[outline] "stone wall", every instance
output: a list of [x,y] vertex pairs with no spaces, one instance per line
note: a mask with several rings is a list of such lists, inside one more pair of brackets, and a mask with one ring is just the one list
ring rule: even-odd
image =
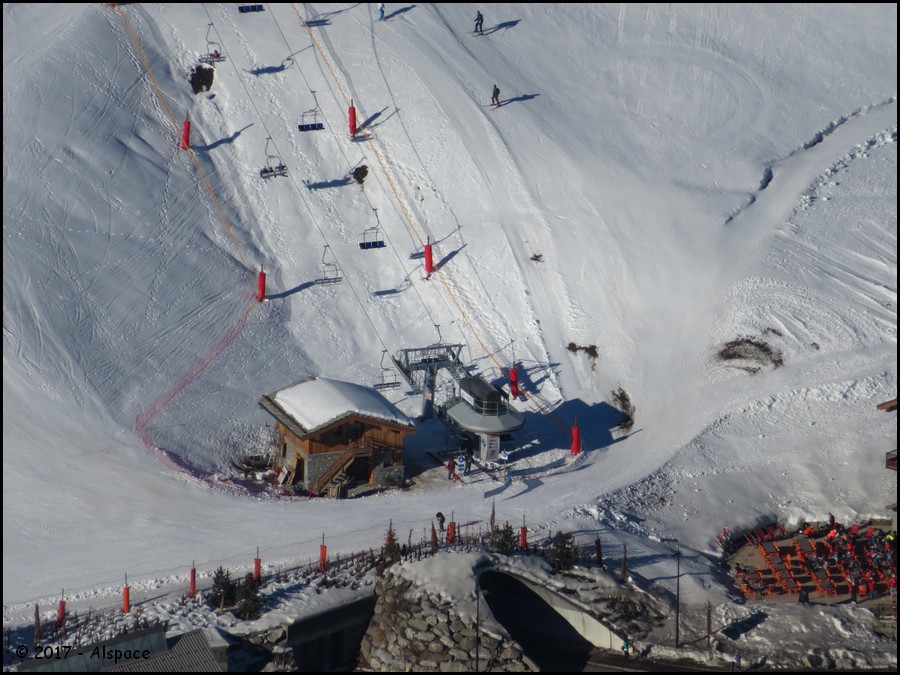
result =
[[395,488],[402,487],[404,482],[404,475],[405,471],[403,466],[389,466],[387,467],[376,467],[374,471],[374,487],[379,488]]
[[[363,639],[360,651],[360,665],[382,672],[462,672],[475,671],[477,646],[478,671],[537,672],[537,667],[523,655],[521,648],[510,638],[463,621],[454,610],[453,603],[428,595],[422,596],[421,590],[413,587],[413,582],[398,575],[389,575],[376,583],[377,600],[373,618]],[[483,611],[487,612],[486,605],[482,602]]]

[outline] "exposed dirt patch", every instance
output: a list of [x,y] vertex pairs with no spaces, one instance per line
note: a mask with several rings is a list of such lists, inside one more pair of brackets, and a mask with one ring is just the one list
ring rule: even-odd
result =
[[586,353],[591,360],[591,369],[595,370],[597,366],[597,360],[599,356],[599,353],[596,345],[582,346],[577,345],[573,342],[570,342],[567,347],[570,352],[575,353],[582,351]]
[[[747,361],[765,366],[770,366],[777,369],[784,364],[783,352],[760,339],[746,336],[742,336],[725,344],[716,355],[721,361]],[[734,366],[753,373],[760,371],[760,367],[742,365],[735,363]]]
[[634,419],[635,407],[626,391],[621,387],[611,393],[614,404],[623,414],[626,418],[618,425],[617,429],[624,430],[628,430],[634,425]]
[[194,94],[198,94],[211,89],[213,83],[215,70],[213,67],[202,64],[191,70],[190,81]]

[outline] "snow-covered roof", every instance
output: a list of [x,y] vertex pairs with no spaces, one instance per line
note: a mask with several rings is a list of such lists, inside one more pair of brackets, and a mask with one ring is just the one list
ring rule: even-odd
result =
[[284,412],[292,418],[308,433],[327,426],[336,421],[351,414],[356,414],[379,419],[405,426],[414,427],[413,421],[376,390],[359,384],[322,378],[309,377],[283,389],[270,396]]

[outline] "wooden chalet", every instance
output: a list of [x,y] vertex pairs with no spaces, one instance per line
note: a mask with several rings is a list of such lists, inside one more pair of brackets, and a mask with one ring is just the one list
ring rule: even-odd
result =
[[259,404],[276,419],[277,436],[274,461],[282,484],[301,486],[315,495],[344,496],[349,488],[363,484],[375,487],[396,487],[402,485],[404,477],[403,445],[405,437],[415,431],[414,423],[379,392],[367,386],[310,376],[276,392],[262,397]]

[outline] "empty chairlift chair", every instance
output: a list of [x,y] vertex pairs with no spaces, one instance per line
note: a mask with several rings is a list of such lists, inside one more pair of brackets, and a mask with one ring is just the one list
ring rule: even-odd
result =
[[380,232],[380,228],[377,226],[365,231],[362,234],[359,241],[359,248],[363,250],[381,248],[385,247],[385,242]]
[[[332,285],[339,284],[343,281],[336,259],[330,260],[327,259],[327,252],[329,247],[326,243],[323,253],[321,268],[321,277],[315,281],[320,285]],[[331,258],[334,258],[333,253]]]
[[384,365],[384,360],[387,350],[383,350],[381,365],[381,380],[373,385],[375,389],[381,391],[395,389],[401,386],[401,382],[399,376],[395,370]]
[[377,209],[373,208],[376,218],[376,225],[366,230],[360,235],[359,244],[359,248],[362,250],[376,249],[385,247],[385,243],[377,213]]
[[318,120],[319,108],[317,100],[315,96],[315,91],[312,91],[316,107],[301,114],[301,122],[298,125],[298,130],[302,132],[321,130],[325,129],[323,123]]

